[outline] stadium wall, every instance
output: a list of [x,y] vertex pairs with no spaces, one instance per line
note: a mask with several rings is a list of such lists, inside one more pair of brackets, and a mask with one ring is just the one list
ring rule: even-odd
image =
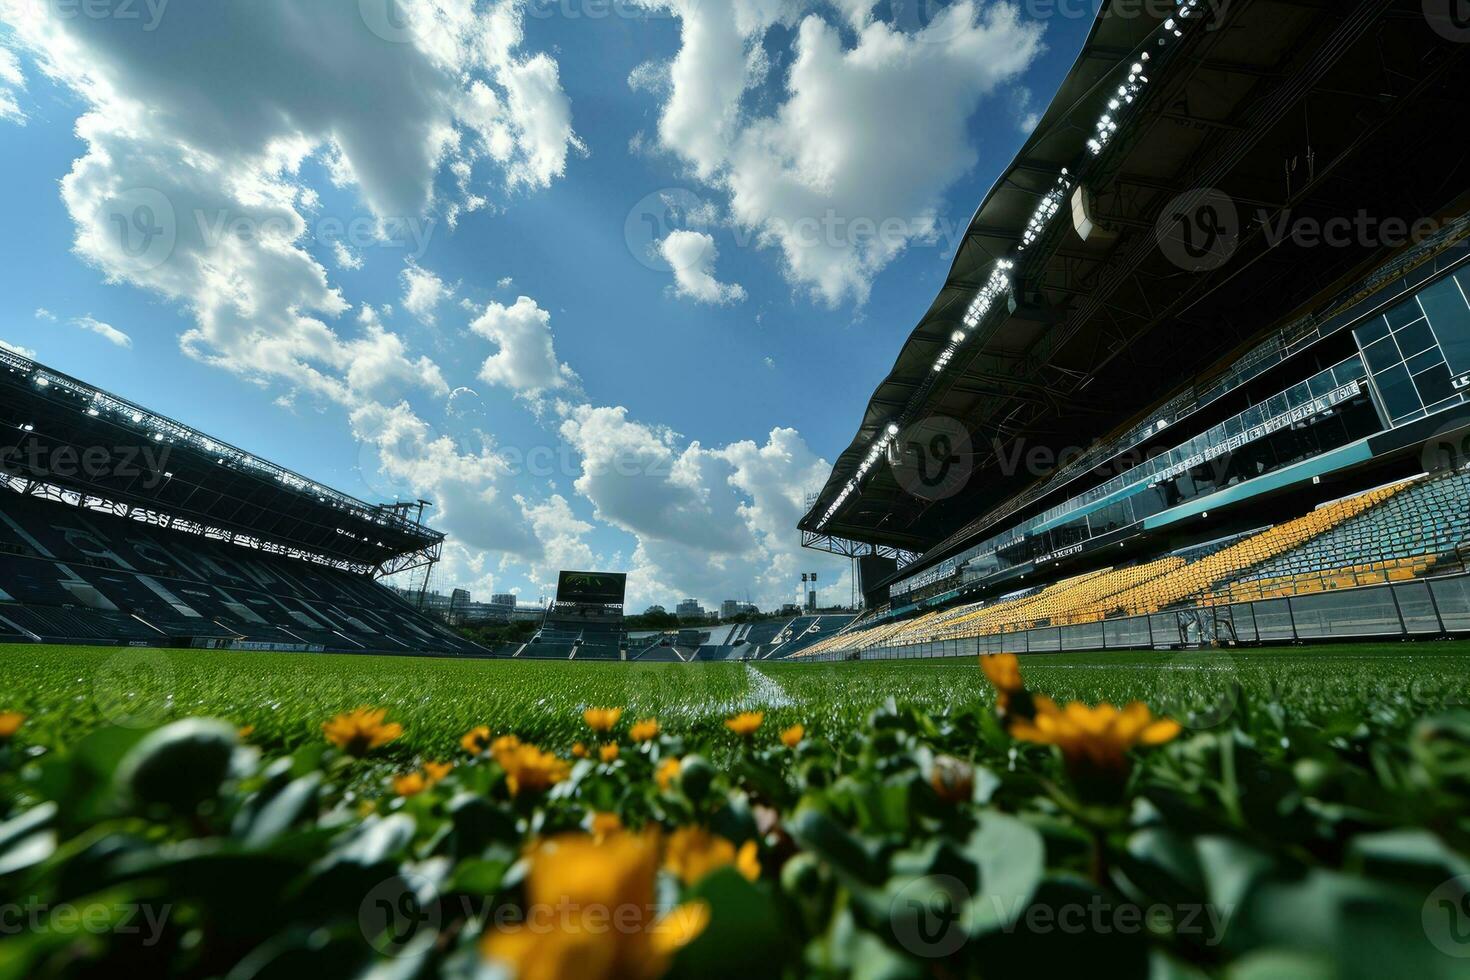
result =
[[1043,653],[1146,649],[1173,649],[1220,645],[1289,643],[1314,640],[1431,638],[1470,633],[1470,575],[1463,574],[1226,605],[1170,610],[1150,615],[922,643],[832,651],[803,658],[804,662],[946,658],[998,653]]

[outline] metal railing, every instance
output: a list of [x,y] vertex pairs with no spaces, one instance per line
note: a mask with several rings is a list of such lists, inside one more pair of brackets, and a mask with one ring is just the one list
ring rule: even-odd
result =
[[1443,636],[1470,632],[1470,574],[1462,572],[1391,583],[1333,589],[1240,602],[1166,610],[1152,614],[978,636],[896,645],[878,644],[860,651],[852,648],[806,657],[796,657],[787,662],[828,662],[850,660],[892,660],[974,656],[987,653],[1070,652],[1288,642],[1323,639],[1384,639]]

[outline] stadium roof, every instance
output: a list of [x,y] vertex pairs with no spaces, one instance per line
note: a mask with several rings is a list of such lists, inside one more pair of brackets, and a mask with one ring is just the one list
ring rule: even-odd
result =
[[418,521],[419,504],[370,505],[187,426],[8,350],[0,349],[0,428],[12,435],[1,441],[0,478],[13,491],[49,497],[127,517],[358,572],[399,572],[435,556],[445,536]]
[[[1316,4],[1268,0],[1239,0],[1221,5],[1182,0],[1172,15],[1155,4],[1119,0],[1101,9],[1080,55],[1034,131],[976,210],[942,289],[903,345],[893,369],[872,395],[858,432],[799,526],[805,532],[922,552],[1046,475],[1006,466],[1020,449],[1081,450],[1138,419],[1204,371],[1393,249],[1365,236],[1330,249],[1273,236],[1287,221],[1356,213],[1417,220],[1467,184],[1460,140],[1443,137],[1465,91],[1465,49],[1432,29],[1418,0],[1369,0]],[[911,435],[934,436],[933,418],[955,419],[969,435],[971,451],[953,455],[962,474],[933,492],[912,493],[884,458],[893,451],[912,466]],[[1223,232],[1223,244],[1201,258],[1180,250],[1186,230],[1167,219],[1176,214]],[[1208,189],[1221,191],[1234,218],[1220,218]],[[1093,224],[1086,240],[1081,236],[1074,206]]]

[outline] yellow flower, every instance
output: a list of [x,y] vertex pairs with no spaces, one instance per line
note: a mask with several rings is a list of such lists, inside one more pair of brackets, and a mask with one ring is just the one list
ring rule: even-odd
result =
[[667,792],[671,787],[674,779],[678,776],[680,769],[680,760],[676,758],[666,758],[658,766],[655,773],[655,778],[660,791]]
[[415,795],[421,792],[427,787],[428,783],[422,774],[418,772],[415,772],[403,775],[395,775],[392,780],[394,792],[399,796],[404,797]]
[[1127,752],[1135,746],[1151,746],[1165,743],[1176,737],[1181,729],[1177,722],[1169,719],[1155,719],[1146,705],[1136,701],[1119,710],[1106,703],[1093,707],[1073,701],[1062,710],[1049,698],[1037,696],[1035,700],[1036,714],[1032,719],[1017,719],[1010,725],[1010,733],[1016,739],[1057,746],[1061,750],[1067,771],[1081,789],[1095,795],[1114,797],[1127,776],[1129,764]]
[[802,740],[805,734],[804,726],[800,724],[796,724],[787,728],[780,733],[780,740],[786,747],[794,749]]
[[980,655],[980,664],[985,675],[998,692],[1008,694],[1020,691],[1023,686],[1018,657],[1014,654],[1003,653],[991,655]]
[[576,758],[580,759],[588,757],[588,751],[584,743],[579,741],[574,743],[571,749],[571,754]]
[[603,763],[611,763],[617,760],[619,756],[619,746],[615,743],[605,743],[599,747],[599,757]]
[[585,721],[590,728],[597,732],[608,732],[616,725],[622,713],[622,708],[588,708],[583,715]]
[[472,755],[479,755],[485,751],[491,741],[491,731],[488,726],[481,725],[472,729],[461,738],[460,745],[466,752]]
[[594,837],[600,841],[622,829],[622,822],[618,814],[610,812],[595,812],[592,817],[591,824],[591,831]]
[[970,765],[952,756],[942,755],[934,758],[929,778],[930,785],[941,799],[950,803],[966,802],[973,798],[974,784],[974,771]]
[[361,707],[350,712],[341,713],[322,725],[326,739],[354,756],[361,757],[366,753],[398,738],[403,732],[402,724],[395,723],[384,723],[386,709]]
[[750,839],[737,850],[732,842],[701,827],[687,827],[674,831],[668,842],[664,866],[688,885],[692,885],[714,871],[733,864],[737,871],[749,880],[754,881],[760,876],[757,842]]
[[27,717],[24,713],[13,711],[0,712],[0,742],[8,741],[13,738],[17,731],[21,728]]
[[573,975],[581,980],[654,980],[666,971],[674,954],[694,939],[709,925],[709,907],[704,901],[683,904],[657,920],[653,916],[659,840],[655,834],[613,834],[600,841],[583,834],[562,835],[539,843],[532,849],[524,896],[528,908],[559,911],[530,928],[524,925],[503,926],[487,933],[480,943],[483,956],[509,968],[519,980],[560,980]]
[[516,797],[523,791],[542,791],[564,780],[569,774],[570,764],[551,753],[544,752],[534,746],[518,744],[495,757],[506,773],[507,786],[511,795]]
[[630,737],[632,741],[640,743],[649,741],[659,734],[660,728],[656,719],[650,718],[638,721],[630,729]]
[[249,738],[254,733],[255,729],[254,725],[247,724],[238,728],[237,731],[237,738],[243,741]]
[[726,720],[725,725],[729,730],[742,737],[750,737],[761,725],[764,719],[764,712],[751,711],[741,713]]
[[511,734],[497,737],[489,744],[488,751],[491,756],[504,767],[505,765],[504,759],[516,752],[522,745],[521,740],[516,736]]
[[453,768],[453,764],[448,762],[440,762],[426,761],[423,767],[428,780],[431,784],[439,782],[449,774]]

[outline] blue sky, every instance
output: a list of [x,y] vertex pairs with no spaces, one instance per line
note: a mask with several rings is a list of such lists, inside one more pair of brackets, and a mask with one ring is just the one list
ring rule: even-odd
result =
[[1072,62],[1091,22],[1080,8],[967,3],[894,8],[861,0],[720,0],[359,1],[303,6],[284,0],[207,4],[146,0],[0,0],[0,188],[14,234],[0,238],[0,338],[42,360],[368,500],[426,495],[451,542],[434,585],[544,595],[560,566],[628,569],[631,605],[750,596],[765,605],[794,597],[800,571],[818,570],[829,599],[847,599],[846,563],[801,551],[793,523],[853,433],[866,400],[947,272],[953,240]]

